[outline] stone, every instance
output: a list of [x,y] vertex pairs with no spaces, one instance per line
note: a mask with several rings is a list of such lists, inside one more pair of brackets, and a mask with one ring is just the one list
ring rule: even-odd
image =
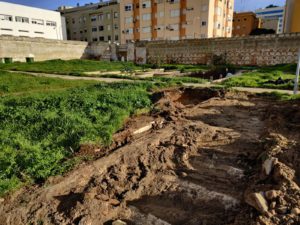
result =
[[263,214],[267,214],[268,212],[268,205],[267,201],[264,196],[263,193],[251,193],[247,195],[245,199],[246,203],[250,205],[256,209],[261,213]]
[[109,202],[111,205],[116,206],[120,205],[120,202],[116,199],[110,199]]
[[292,214],[296,215],[300,215],[300,209],[298,208],[293,208],[291,211]]
[[272,171],[273,167],[278,160],[275,158],[271,157],[271,158],[266,159],[263,164],[262,167],[264,175],[270,175],[270,174]]
[[272,202],[270,205],[271,210],[272,209],[275,209],[276,205],[276,202]]
[[285,206],[281,206],[275,210],[280,214],[286,214],[288,210],[289,209]]
[[281,191],[271,190],[266,192],[265,191],[265,195],[268,200],[272,200],[276,198],[282,194]]
[[112,225],[127,225],[127,223],[121,220],[117,220],[113,222]]

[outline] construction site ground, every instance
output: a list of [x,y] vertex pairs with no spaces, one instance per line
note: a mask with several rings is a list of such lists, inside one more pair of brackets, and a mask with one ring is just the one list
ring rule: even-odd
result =
[[2,199],[0,203],[0,224],[11,225],[32,224],[37,225],[54,224],[65,225],[69,224],[92,225],[104,224],[167,225],[216,225],[229,224],[233,225],[266,224],[300,224],[300,190],[299,185],[300,179],[300,101],[276,101],[251,94],[194,88],[175,88],[154,93],[152,97],[155,105],[151,113],[129,119],[123,129],[114,135],[114,143],[108,148],[96,149],[92,146],[82,146],[79,154],[92,155],[96,160],[83,163],[64,176],[50,177],[45,184],[25,187]]

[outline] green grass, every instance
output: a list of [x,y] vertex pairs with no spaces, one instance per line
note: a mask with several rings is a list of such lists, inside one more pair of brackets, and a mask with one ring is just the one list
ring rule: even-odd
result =
[[130,76],[122,75],[109,74],[105,75],[102,75],[98,77],[109,78],[123,79],[132,80],[146,81],[157,82],[175,83],[204,83],[208,82],[207,80],[199,78],[190,77],[186,76],[178,77],[174,76],[170,77],[158,77],[160,76],[152,77],[142,78],[138,76]]
[[20,63],[4,64],[0,64],[0,70],[8,70],[19,71],[36,72],[51,73],[58,74],[77,75],[79,76],[83,74],[83,72],[101,71],[105,72],[108,71],[125,71],[138,70],[142,67],[136,66],[130,62],[108,62],[104,61],[84,60],[67,60],[69,61],[61,60],[50,60],[48,61],[37,62],[31,63]]
[[296,65],[292,64],[288,64],[290,65],[279,65],[275,66],[258,68],[257,70],[251,72],[251,71],[247,72],[242,75],[237,77],[233,77],[224,81],[222,84],[228,87],[255,87],[260,88],[281,89],[292,90],[294,85],[293,86],[293,81],[291,81],[287,83],[278,85],[274,84],[266,83],[269,81],[275,81],[280,77],[285,80],[285,79],[289,79],[294,80],[295,78]]
[[56,79],[44,77],[39,77],[21,74],[16,73],[12,73],[0,71],[0,96],[12,94],[28,94],[33,92],[42,91],[55,91],[68,88],[75,87],[79,87],[95,83],[94,81],[76,80],[70,80]]
[[144,68],[158,68],[165,69],[165,71],[173,71],[190,72],[203,72],[207,71],[212,68],[211,67],[206,65],[193,65],[175,64],[167,64],[155,65],[151,65],[147,64],[149,65],[143,65]]
[[272,93],[266,93],[256,94],[263,97],[273,98],[272,99],[283,101],[298,100],[300,100],[300,94],[295,95],[291,95],[284,93],[274,92],[270,92]]
[[[152,104],[149,89],[158,88],[165,84],[155,84],[147,82],[137,83],[118,83],[110,84],[96,83],[92,84],[88,83],[77,86],[78,83],[51,78],[39,78],[23,75],[16,75],[16,81],[11,80],[12,74],[1,74],[1,84],[5,83],[8,88],[10,95],[0,97],[0,196],[25,184],[44,181],[49,176],[60,174],[70,169],[78,161],[74,155],[79,149],[82,144],[88,143],[103,146],[110,144],[114,133],[121,128],[125,119],[138,111],[151,108]],[[58,91],[46,91],[57,85],[69,88]],[[21,90],[28,94],[21,95],[13,95],[20,92],[16,85],[19,81],[22,82]],[[38,90],[32,93],[32,89]]]

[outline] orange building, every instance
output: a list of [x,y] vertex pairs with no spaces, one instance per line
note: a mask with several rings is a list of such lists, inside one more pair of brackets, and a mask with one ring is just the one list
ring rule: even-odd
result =
[[260,20],[257,18],[255,13],[251,12],[244,12],[240,13],[234,13],[233,18],[233,25],[232,36],[248,36],[251,32],[251,31],[255,29],[260,28]]

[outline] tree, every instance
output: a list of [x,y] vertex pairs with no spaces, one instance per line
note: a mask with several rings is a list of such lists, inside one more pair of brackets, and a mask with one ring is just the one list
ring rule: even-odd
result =
[[266,7],[267,8],[274,8],[279,6],[271,4]]

